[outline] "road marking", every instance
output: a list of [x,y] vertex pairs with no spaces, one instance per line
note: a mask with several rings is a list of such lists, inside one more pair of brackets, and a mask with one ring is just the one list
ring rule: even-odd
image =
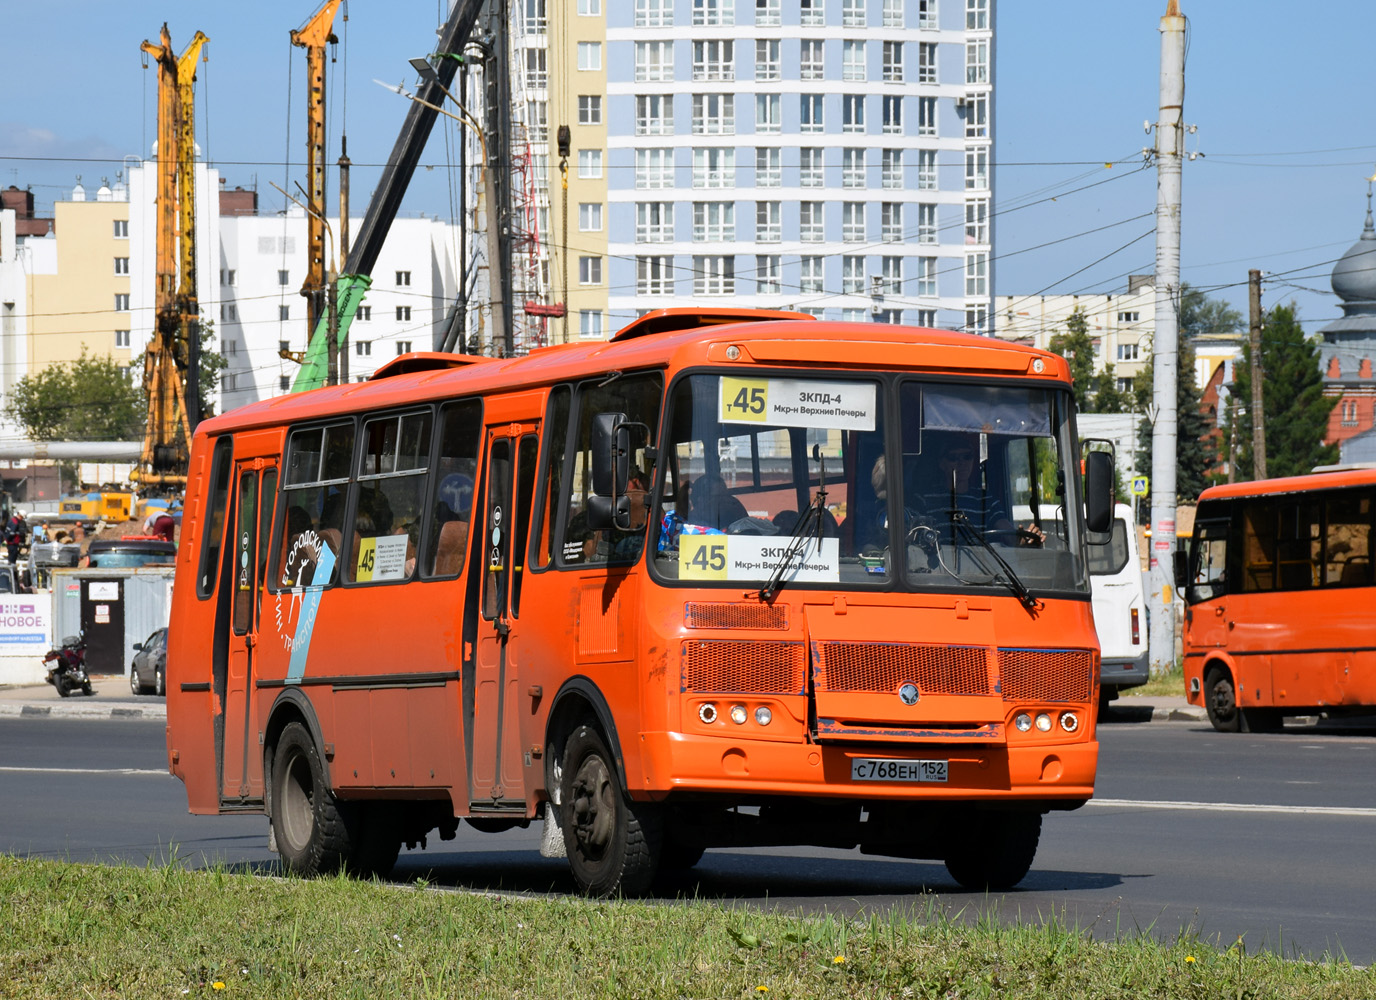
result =
[[162,769],[108,768],[104,769],[84,768],[53,768],[0,766],[0,772],[46,774],[104,774],[127,775],[168,775],[169,771]]
[[1257,813],[1300,815],[1319,815],[1361,817],[1369,818],[1376,817],[1376,808],[1315,806],[1292,806],[1265,804],[1191,802],[1187,801],[1160,801],[1095,798],[1089,801],[1088,805],[1128,808],[1189,811]]

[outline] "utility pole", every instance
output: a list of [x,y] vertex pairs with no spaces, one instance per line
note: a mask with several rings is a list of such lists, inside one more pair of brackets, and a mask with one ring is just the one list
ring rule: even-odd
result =
[[1263,374],[1260,357],[1262,320],[1261,297],[1261,270],[1249,270],[1249,292],[1250,314],[1249,341],[1250,346],[1251,408],[1253,431],[1253,479],[1267,479],[1264,420],[1263,415]]
[[1156,326],[1153,345],[1155,418],[1153,436],[1150,518],[1152,541],[1148,603],[1150,619],[1149,652],[1151,674],[1168,673],[1175,665],[1175,633],[1173,555],[1176,543],[1178,327],[1185,37],[1186,19],[1180,12],[1178,0],[1168,0],[1166,14],[1160,19],[1161,47],[1159,85],[1160,101],[1155,148],[1158,179],[1156,218],[1155,302]]
[[[347,135],[341,132],[341,153],[338,163],[340,192],[339,197],[340,211],[339,266],[342,271],[350,251],[350,227],[349,214],[350,174],[351,162],[347,155]],[[338,344],[338,377],[340,383],[349,383],[348,334],[347,329]],[[331,336],[331,345],[335,344],[338,327],[338,281],[337,274],[331,280],[330,297],[335,310],[334,332]]]

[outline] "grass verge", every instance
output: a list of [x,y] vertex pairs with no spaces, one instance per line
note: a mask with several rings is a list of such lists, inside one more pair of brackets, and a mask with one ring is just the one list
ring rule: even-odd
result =
[[677,905],[482,896],[334,879],[261,879],[219,870],[88,866],[0,857],[0,997],[165,997],[496,998],[820,997],[911,998],[1008,997],[1354,998],[1376,996],[1376,975],[1341,961],[1310,963],[1247,951],[1240,942],[1224,950],[1185,934],[1163,945],[1141,935],[1104,945],[1054,919],[1012,927],[943,917],[935,906],[860,920],[805,918],[692,902]]
[[1145,685],[1127,689],[1122,693],[1121,697],[1126,698],[1137,696],[1153,697],[1158,696],[1174,696],[1185,697],[1185,688],[1182,665],[1178,664],[1169,671],[1151,677]]

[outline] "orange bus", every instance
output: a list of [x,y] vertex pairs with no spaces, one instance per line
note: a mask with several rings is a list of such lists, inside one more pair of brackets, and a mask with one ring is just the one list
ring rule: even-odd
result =
[[1376,597],[1371,557],[1373,518],[1376,507],[1376,469],[1324,473],[1211,487],[1200,496],[1188,564],[1178,574],[1186,599],[1184,649],[1186,694],[1191,703],[1205,707],[1213,727],[1223,732],[1276,730],[1286,714],[1346,711],[1376,707],[1376,633],[1371,616]]
[[822,322],[798,313],[677,309],[649,312],[604,342],[555,346],[510,359],[412,353],[380,369],[369,381],[268,400],[201,423],[195,435],[167,653],[169,768],[185,784],[192,813],[266,812],[272,846],[292,871],[381,873],[433,831],[450,840],[462,819],[487,832],[544,821],[543,853],[566,857],[581,890],[596,895],[644,890],[658,869],[692,867],[708,846],[801,844],[848,847],[886,856],[940,859],[964,886],[1011,886],[1030,870],[1046,811],[1080,807],[1094,792],[1098,664],[1084,533],[1111,516],[1112,458],[1091,459],[1082,483],[1068,367],[1058,356],[980,337],[922,329]]

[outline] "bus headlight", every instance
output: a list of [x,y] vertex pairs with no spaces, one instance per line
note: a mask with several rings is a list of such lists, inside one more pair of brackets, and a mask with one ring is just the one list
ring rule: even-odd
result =
[[698,713],[700,720],[705,724],[710,725],[716,722],[718,717],[718,711],[714,703],[703,703],[699,708]]
[[772,720],[772,713],[769,707],[763,705],[756,708],[754,715],[756,723],[762,726],[768,726]]
[[1028,732],[1032,726],[1032,721],[1031,716],[1026,713],[1019,713],[1015,718],[1014,723],[1019,732]]
[[1062,712],[1060,719],[1060,724],[1062,729],[1068,733],[1075,733],[1081,724],[1076,713],[1072,711]]
[[1037,730],[1041,732],[1049,732],[1052,727],[1052,720],[1049,714],[1043,712],[1036,715],[1035,723]]
[[732,705],[730,712],[730,717],[733,723],[738,725],[742,725],[747,721],[748,715],[746,707],[742,704]]

